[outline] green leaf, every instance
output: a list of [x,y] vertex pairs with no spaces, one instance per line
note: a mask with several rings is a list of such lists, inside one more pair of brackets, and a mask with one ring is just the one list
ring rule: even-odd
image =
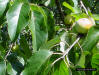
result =
[[83,50],[86,51],[91,51],[95,45],[96,45],[99,40],[99,26],[93,26],[88,32],[88,33],[85,40],[84,41],[82,45]]
[[8,24],[8,31],[10,38],[12,41],[16,40],[19,34],[22,30],[28,23],[29,17],[28,18],[29,10],[30,9],[28,3],[24,3],[24,1],[20,0],[22,1],[16,1],[13,5],[8,11],[6,15]]
[[[7,65],[7,73],[10,75],[19,75],[21,73],[16,70],[21,70],[22,71],[24,69],[20,68],[18,68],[20,67],[20,63],[16,62],[18,61],[12,58],[11,57],[10,55],[11,60],[12,59],[16,61],[8,62]],[[20,62],[24,65],[24,61],[23,58],[19,57],[17,57]],[[16,63],[17,63],[17,64],[16,65]],[[18,66],[18,67],[17,67],[17,66]]]
[[81,18],[88,18],[88,16],[84,13],[78,13],[76,14],[74,13],[70,15],[74,16],[72,17],[76,17],[75,18],[76,21],[80,19]]
[[93,18],[96,20],[99,20],[99,14],[93,14]]
[[6,75],[6,65],[4,61],[0,62],[0,75]]
[[66,2],[63,2],[63,6],[67,7],[69,9],[74,13],[80,13],[82,11],[76,6],[77,7],[73,7]]
[[60,42],[60,37],[55,37],[55,38],[50,40],[42,45],[39,50],[49,50],[53,47],[58,43]]
[[63,6],[68,7],[66,8],[70,9],[73,13],[74,11],[73,7],[66,2],[63,2]]
[[54,66],[54,69],[51,75],[72,75],[72,72],[68,66],[67,68],[67,64],[63,61],[59,62],[61,63],[56,64],[57,66],[58,67]]
[[47,17],[45,13],[41,7],[35,5],[31,5],[31,10],[32,8],[31,14],[31,18],[29,27],[30,27],[31,32],[32,36],[32,41],[33,39],[32,43],[33,41],[33,47],[34,51],[37,51],[40,47],[42,44],[46,42],[48,38],[48,34],[47,23]]
[[69,67],[67,67],[67,65],[62,61],[60,64],[59,71],[59,75],[72,75],[72,73]]
[[[97,53],[93,55],[92,58],[91,62],[92,68],[96,68],[98,73],[99,71],[99,53]],[[96,71],[92,73],[94,74],[92,75],[95,75]]]
[[77,66],[79,66],[83,68],[85,68],[85,54],[83,52],[82,54],[79,61],[78,60]]
[[0,17],[1,17],[5,10],[8,2],[10,0],[0,0]]
[[52,39],[53,38],[55,34],[55,30],[54,29],[55,23],[54,19],[53,14],[51,11],[44,7],[43,8],[43,9],[46,15],[47,19],[47,23],[48,35],[48,40]]
[[5,48],[4,50],[3,46],[0,45],[0,55],[2,58],[3,59],[6,53]]
[[40,69],[41,67],[47,60],[52,54],[52,52],[47,50],[40,50],[42,51],[35,52],[28,61],[26,66],[22,73],[22,75],[36,75]]
[[78,5],[78,0],[72,0],[74,4],[74,7],[77,7]]
[[25,38],[26,37],[21,37],[20,41],[20,45],[26,57],[28,58],[32,55],[32,51],[29,49],[29,46]]
[[93,68],[97,68],[98,71],[99,69],[99,53],[97,53],[93,55],[92,58],[91,64]]
[[10,75],[16,75],[17,73],[12,67],[10,63],[8,63],[7,66],[7,73]]

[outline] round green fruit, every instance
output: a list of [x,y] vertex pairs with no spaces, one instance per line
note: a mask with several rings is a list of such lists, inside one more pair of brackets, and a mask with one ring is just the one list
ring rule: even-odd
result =
[[77,32],[80,33],[87,33],[90,28],[94,25],[95,25],[95,23],[93,19],[91,18],[82,18],[75,22],[75,25],[74,25]]
[[19,49],[19,45],[16,45],[12,47],[12,50],[15,51]]
[[74,21],[72,16],[71,15],[67,15],[64,19],[64,21],[66,25],[69,25],[73,24]]

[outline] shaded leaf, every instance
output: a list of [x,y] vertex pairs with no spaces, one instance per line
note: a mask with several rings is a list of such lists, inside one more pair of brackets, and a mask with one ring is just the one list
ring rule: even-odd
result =
[[32,54],[32,52],[29,48],[29,46],[25,38],[26,37],[21,37],[20,42],[20,46],[21,46],[24,53],[27,58],[29,58]]

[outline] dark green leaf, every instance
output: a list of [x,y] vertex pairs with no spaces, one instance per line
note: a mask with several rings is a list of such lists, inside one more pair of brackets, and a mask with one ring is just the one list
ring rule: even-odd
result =
[[21,46],[23,51],[24,51],[25,56],[28,58],[32,55],[32,52],[29,48],[29,46],[25,38],[26,37],[21,37],[20,42],[20,46]]

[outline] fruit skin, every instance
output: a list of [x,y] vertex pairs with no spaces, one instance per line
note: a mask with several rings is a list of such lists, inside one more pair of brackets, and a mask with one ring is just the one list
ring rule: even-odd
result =
[[74,21],[73,17],[71,15],[67,15],[66,17],[65,15],[64,21],[66,25],[72,25]]
[[77,32],[82,33],[87,33],[90,28],[95,25],[95,21],[91,18],[82,18],[75,22],[75,25],[74,25]]
[[16,45],[12,47],[12,50],[15,51],[19,49],[19,45]]

